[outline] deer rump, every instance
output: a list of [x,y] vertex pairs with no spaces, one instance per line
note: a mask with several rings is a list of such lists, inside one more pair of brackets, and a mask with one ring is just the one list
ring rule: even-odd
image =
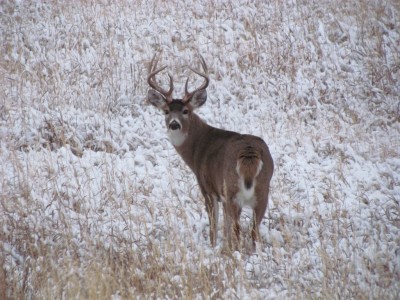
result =
[[192,169],[196,175],[201,190],[205,198],[217,199],[219,201],[226,203],[235,202],[240,208],[247,206],[254,208],[259,204],[267,202],[269,182],[272,176],[268,171],[267,165],[271,164],[269,151],[267,145],[261,138],[250,135],[244,135],[233,132],[212,128],[216,131],[208,136],[208,141],[202,141],[201,146],[197,148],[198,159],[193,159],[199,164]]

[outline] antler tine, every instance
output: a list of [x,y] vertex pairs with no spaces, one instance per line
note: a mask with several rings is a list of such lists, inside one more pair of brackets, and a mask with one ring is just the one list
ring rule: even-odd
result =
[[172,101],[172,95],[174,86],[173,85],[173,77],[169,74],[168,74],[170,81],[169,86],[169,90],[167,91],[160,86],[156,81],[155,76],[156,75],[168,67],[166,66],[159,68],[161,69],[156,69],[158,61],[158,57],[157,59],[155,54],[152,59],[148,70],[149,73],[147,81],[151,88],[152,88],[163,95],[165,95],[164,96],[168,102]]
[[154,55],[151,61],[148,69],[148,71],[149,75],[150,73],[149,78],[152,74],[153,76],[159,72],[163,69],[167,67],[166,66],[162,67],[162,68],[155,72],[158,62],[159,58],[158,60],[157,54],[154,54]]
[[209,83],[208,69],[204,59],[201,55],[199,55],[200,57],[201,66],[202,66],[204,72],[194,69],[190,67],[189,68],[191,71],[204,78],[204,81],[202,85],[198,88],[191,92],[188,91],[188,86],[189,76],[187,79],[185,85],[185,94],[184,101],[186,102],[198,91],[207,88]]
[[202,64],[203,70],[206,71],[204,72],[208,74],[208,68],[202,55],[199,55],[201,62],[201,66]]

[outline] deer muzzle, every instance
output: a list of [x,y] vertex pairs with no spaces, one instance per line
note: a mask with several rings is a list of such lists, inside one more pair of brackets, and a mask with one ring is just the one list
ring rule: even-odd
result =
[[181,126],[179,122],[175,120],[172,120],[169,124],[169,129],[172,130],[180,130],[181,128]]

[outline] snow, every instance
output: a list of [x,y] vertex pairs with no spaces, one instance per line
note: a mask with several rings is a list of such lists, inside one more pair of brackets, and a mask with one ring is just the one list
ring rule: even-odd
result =
[[[400,13],[396,2],[362,1],[351,0],[335,4],[325,1],[315,3],[294,1],[256,2],[244,4],[221,1],[168,2],[152,1],[78,3],[5,2],[0,5],[0,72],[0,235],[1,263],[11,287],[3,293],[18,298],[18,289],[29,298],[67,293],[71,276],[90,277],[105,284],[110,273],[117,280],[122,273],[106,268],[108,262],[100,260],[103,253],[131,259],[140,265],[129,268],[130,287],[118,283],[107,291],[116,300],[140,292],[143,297],[170,298],[239,298],[243,299],[284,298],[397,298],[400,292],[400,52]],[[186,76],[190,75],[192,86],[201,82],[187,68],[198,65],[198,52],[206,59],[211,77],[207,102],[197,113],[207,122],[218,127],[261,136],[269,145],[275,164],[269,206],[261,227],[262,240],[254,254],[236,252],[229,256],[224,253],[221,221],[216,249],[210,247],[208,221],[202,197],[194,177],[169,142],[162,114],[145,101],[148,87],[146,82],[147,66],[157,51],[175,80],[175,97],[181,97]],[[246,240],[252,212],[245,209],[241,222]],[[49,290],[36,290],[42,274],[51,269],[47,283]],[[96,261],[104,264],[102,281],[91,273]],[[133,279],[150,282],[147,290]],[[50,282],[68,282],[65,288]],[[159,279],[152,287],[150,277]],[[167,85],[166,73],[160,76]]]

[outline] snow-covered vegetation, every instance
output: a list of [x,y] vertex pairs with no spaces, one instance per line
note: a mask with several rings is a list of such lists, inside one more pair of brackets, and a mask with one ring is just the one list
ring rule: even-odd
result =
[[[186,299],[223,299],[306,298],[334,299],[365,298],[400,299],[400,7],[398,1],[360,0],[321,1],[291,0],[261,1],[6,1],[0,4],[0,299],[127,299],[137,298]],[[220,227],[216,249],[210,246],[206,211],[195,178],[168,141],[162,115],[145,101],[147,66],[154,53],[161,52],[162,62],[175,77],[176,97],[181,97],[185,79],[190,73],[192,86],[199,82],[187,66],[198,66],[198,54],[203,55],[209,67],[211,80],[208,101],[197,113],[209,123],[218,127],[261,136],[269,145],[275,164],[269,207],[261,228],[262,240],[256,253],[236,252],[231,255],[222,252],[222,231]],[[243,231],[248,233],[252,211],[246,210],[242,216]]]

